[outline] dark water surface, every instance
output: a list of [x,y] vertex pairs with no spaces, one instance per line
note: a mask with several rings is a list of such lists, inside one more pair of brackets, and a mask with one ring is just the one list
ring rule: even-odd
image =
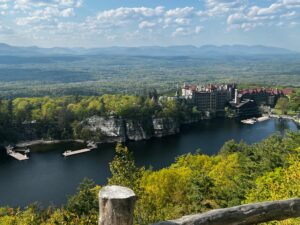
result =
[[[8,156],[2,152],[0,156],[0,205],[23,206],[37,201],[46,206],[52,203],[58,205],[65,203],[68,196],[74,194],[78,185],[84,177],[92,178],[97,184],[102,185],[106,183],[107,179],[110,175],[108,163],[113,159],[114,153],[114,144],[102,144],[99,149],[91,152],[67,158],[62,157],[61,153],[67,149],[79,149],[81,144],[64,143],[62,144],[54,144],[50,146],[34,146],[29,160],[20,162]],[[194,152],[200,148],[203,152],[211,155],[217,153],[224,142],[233,139],[237,141],[243,140],[249,143],[257,142],[276,132],[284,133],[284,129],[297,130],[297,126],[291,121],[281,121],[273,119],[252,125],[244,125],[238,122],[231,120],[215,119],[217,120],[205,121],[183,128],[180,134],[167,137],[161,139],[157,138],[146,141],[128,143],[127,145],[134,153],[135,160],[138,165],[152,166],[155,170],[169,165],[173,162],[175,157],[189,152]]]

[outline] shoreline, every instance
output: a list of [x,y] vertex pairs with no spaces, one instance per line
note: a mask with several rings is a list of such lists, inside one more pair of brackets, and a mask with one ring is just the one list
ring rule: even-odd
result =
[[292,116],[284,115],[270,114],[270,116],[269,114],[270,118],[281,119],[279,118],[284,119],[295,121],[294,122],[298,125],[300,125],[300,118],[298,118],[298,119]]
[[86,141],[79,139],[74,139],[58,140],[48,140],[38,139],[40,140],[25,141],[19,142],[16,144],[15,145],[16,147],[21,148],[29,147],[35,145],[40,145],[38,144],[46,145],[62,143],[67,142],[72,142],[85,143]]
[[[179,133],[180,133],[180,131],[178,132],[171,132],[166,135],[160,136],[153,136],[149,138],[147,138],[136,140],[128,140],[122,141],[124,140],[119,141],[115,139],[117,137],[112,136],[108,136],[104,139],[96,142],[89,140],[76,139],[72,139],[58,140],[59,139],[50,140],[38,139],[36,140],[24,141],[19,142],[12,144],[18,148],[23,148],[30,147],[36,145],[48,145],[61,143],[68,142],[86,143],[87,145],[90,141],[96,144],[117,143],[120,142],[125,143],[128,141],[132,141],[136,142],[141,141],[148,140],[155,137],[160,138],[161,138]],[[202,120],[193,120],[189,121],[185,122],[187,123],[183,123],[180,125],[194,124],[199,122]]]
[[[39,140],[24,141],[16,143],[15,146],[18,148],[23,148],[30,147],[36,145],[46,145],[57,144],[67,142],[87,143],[89,142],[89,140],[75,139],[57,140],[49,140],[37,139]],[[292,116],[288,116],[284,115],[283,116],[274,114],[269,115],[269,118],[274,119],[278,119],[283,118],[281,119],[291,120],[297,124],[298,125],[300,125],[300,119],[293,118]],[[118,143],[116,142],[106,141],[104,140],[96,143],[97,144],[114,143]],[[201,121],[196,121],[196,122],[181,124],[187,126],[185,125],[195,124]],[[170,135],[166,135],[164,136],[158,138],[162,138]],[[142,141],[147,139],[142,139],[144,140],[139,140],[137,141]]]

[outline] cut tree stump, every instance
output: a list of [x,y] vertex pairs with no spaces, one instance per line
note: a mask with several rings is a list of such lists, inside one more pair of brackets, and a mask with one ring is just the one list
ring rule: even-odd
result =
[[135,193],[130,189],[125,187],[117,186],[107,186],[102,188],[99,194],[99,208],[100,214],[99,225],[133,225],[133,216],[134,208],[136,197]]

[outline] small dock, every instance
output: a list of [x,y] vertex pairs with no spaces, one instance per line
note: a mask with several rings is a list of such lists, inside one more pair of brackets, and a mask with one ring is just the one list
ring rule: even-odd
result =
[[13,150],[13,147],[8,146],[7,148],[6,146],[7,153],[8,155],[20,161],[28,160],[29,158],[26,154],[22,154]]
[[97,146],[94,142],[88,142],[87,146],[88,147],[83,149],[77,150],[69,150],[65,151],[62,155],[65,157],[71,156],[84,153],[89,152],[98,147]]
[[256,120],[252,119],[248,119],[244,120],[241,120],[242,123],[246,124],[251,125],[255,124]]
[[68,150],[63,153],[63,157],[64,155],[65,157],[79,154],[91,151],[93,149],[89,148],[85,148],[87,149],[73,150],[75,151],[69,150]]
[[26,155],[24,155],[20,153],[12,151],[13,152],[8,153],[8,155],[9,155],[16,159],[20,161],[28,160],[30,158]]

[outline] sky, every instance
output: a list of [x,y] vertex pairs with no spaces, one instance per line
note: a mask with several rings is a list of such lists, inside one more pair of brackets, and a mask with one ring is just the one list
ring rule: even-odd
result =
[[207,45],[229,45],[238,44],[275,46],[300,51],[300,0],[0,0],[0,42],[18,46],[63,47],[83,47],[87,48],[94,47],[121,46],[153,46],[192,45],[198,46]]

